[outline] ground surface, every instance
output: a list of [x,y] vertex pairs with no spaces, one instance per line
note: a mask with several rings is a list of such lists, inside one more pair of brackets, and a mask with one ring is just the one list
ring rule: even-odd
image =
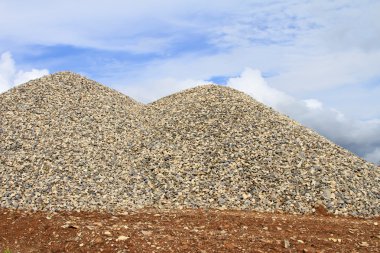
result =
[[145,210],[114,215],[105,213],[77,212],[66,212],[50,213],[42,212],[32,213],[0,209],[0,252],[9,249],[12,253],[19,252],[380,252],[380,218],[370,219],[360,219],[344,217],[335,217],[323,215],[323,210],[317,215],[303,215],[275,214],[240,211],[195,210],[169,211]]

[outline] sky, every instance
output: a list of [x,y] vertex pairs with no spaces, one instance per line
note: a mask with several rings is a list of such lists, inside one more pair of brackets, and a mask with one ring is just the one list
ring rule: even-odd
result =
[[380,0],[349,1],[345,0],[269,0],[265,1],[247,0],[221,0],[217,1],[191,0],[144,0],[140,1],[120,0],[95,1],[85,0],[50,1],[44,0],[0,0],[0,93],[29,80],[51,73],[67,70],[75,72],[113,88],[139,101],[147,103],[175,92],[202,84],[213,83],[229,86],[244,91],[259,101],[285,114],[365,159],[376,163],[380,161]]

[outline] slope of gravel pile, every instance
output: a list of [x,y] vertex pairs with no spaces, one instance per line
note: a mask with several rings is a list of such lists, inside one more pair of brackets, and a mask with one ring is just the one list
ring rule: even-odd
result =
[[11,90],[1,95],[0,104],[0,186],[1,206],[10,207],[48,209],[54,208],[63,209],[82,208],[115,207],[123,193],[125,183],[120,175],[128,171],[131,156],[129,147],[133,145],[136,140],[135,136],[141,136],[144,129],[138,117],[143,106],[122,94],[75,74],[64,72],[41,78]]
[[121,94],[75,74],[63,72],[33,81],[0,95],[0,207],[53,210],[60,209],[100,210],[124,210],[144,207],[177,208],[189,207],[220,208],[307,213],[312,212],[315,205],[324,204],[330,212],[363,216],[380,215],[380,170],[308,129],[256,101],[247,95],[229,88],[212,85],[201,86],[168,96],[148,105],[144,106]]

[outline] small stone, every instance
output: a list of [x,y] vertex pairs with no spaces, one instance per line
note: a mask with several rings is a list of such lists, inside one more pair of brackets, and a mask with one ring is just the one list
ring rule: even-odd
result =
[[60,227],[65,228],[69,228],[78,229],[79,227],[80,226],[73,224],[67,223],[63,225]]
[[99,244],[103,242],[103,239],[100,237],[96,237],[98,238],[95,238],[94,242],[95,244]]
[[368,242],[362,242],[358,244],[361,246],[364,247],[369,247],[369,246]]
[[247,199],[251,197],[251,194],[249,194],[243,193],[242,195],[243,199]]
[[287,241],[285,238],[284,242],[284,246],[285,248],[289,248],[290,247],[290,243],[288,239]]
[[329,241],[338,242],[338,239],[334,238],[328,238]]
[[304,241],[302,240],[297,240],[298,243],[303,244],[304,244]]
[[143,231],[145,230],[141,231],[144,236],[151,236],[152,235],[152,231]]
[[105,231],[104,234],[108,236],[111,236],[112,235],[110,231]]
[[124,236],[120,236],[115,240],[120,241],[124,241],[128,239],[130,237]]

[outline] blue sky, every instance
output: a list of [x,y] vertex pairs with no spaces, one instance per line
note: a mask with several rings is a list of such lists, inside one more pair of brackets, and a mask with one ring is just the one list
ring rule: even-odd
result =
[[149,102],[182,89],[209,82],[213,82],[237,88],[250,94],[256,99],[267,104],[299,121],[370,161],[380,161],[380,17],[380,2],[376,0],[349,1],[345,0],[249,1],[238,0],[232,1],[169,0],[157,1],[132,1],[110,0],[106,1],[72,0],[57,2],[42,0],[5,0],[0,2],[0,92],[4,92],[13,86],[48,73],[65,70],[77,72],[118,90],[142,102]]

